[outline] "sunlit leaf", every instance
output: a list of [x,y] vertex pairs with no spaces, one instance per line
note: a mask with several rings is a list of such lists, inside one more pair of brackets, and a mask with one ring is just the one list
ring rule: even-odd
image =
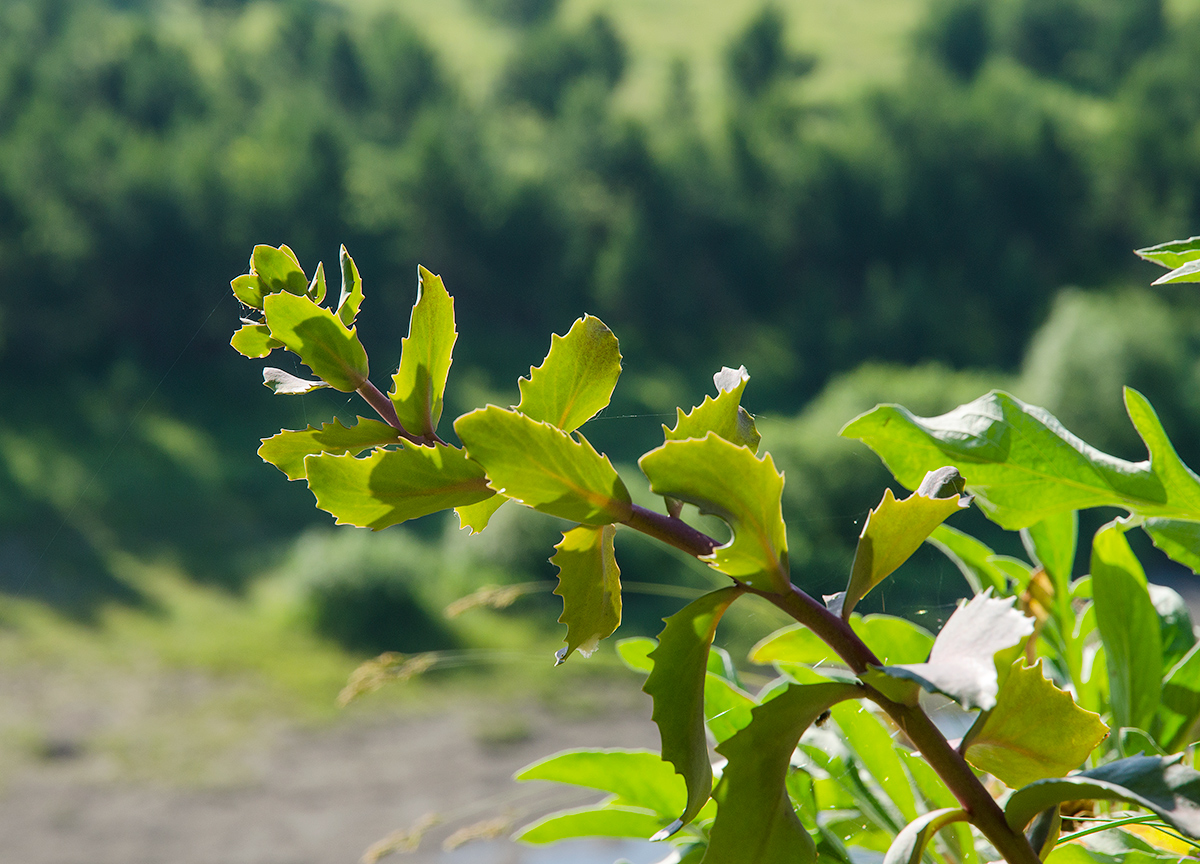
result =
[[1200,259],[1200,237],[1191,237],[1184,240],[1170,241],[1141,249],[1135,250],[1135,254],[1144,259],[1160,265],[1168,269],[1175,269],[1190,261]]
[[1122,507],[1150,517],[1200,519],[1200,482],[1177,460],[1145,398],[1126,388],[1126,407],[1151,452],[1152,462],[1128,462],[1100,452],[1066,430],[1046,410],[1029,405],[997,390],[937,418],[919,418],[899,406],[882,405],[852,421],[841,433],[847,437],[861,439],[877,452],[902,485],[915,489],[926,471],[948,463],[959,469],[982,509],[998,524],[1012,530],[1030,526],[1054,514],[1100,506]]
[[1016,830],[1021,830],[1040,812],[1064,801],[1092,799],[1129,801],[1151,810],[1177,829],[1192,837],[1200,837],[1200,772],[1179,763],[1180,757],[1135,756],[1113,761],[1099,767],[1066,777],[1037,781],[1014,792],[1005,805],[1006,821]]
[[295,295],[306,295],[309,283],[308,279],[299,265],[293,252],[286,246],[275,248],[268,245],[258,245],[254,247],[251,259],[251,275],[257,276],[259,289],[263,296],[280,292],[285,292]]
[[283,347],[282,343],[272,338],[268,327],[263,324],[245,323],[233,335],[230,342],[231,346],[244,356],[254,359],[265,357],[276,348]]
[[1045,570],[1051,578],[1057,595],[1068,596],[1076,554],[1078,531],[1078,512],[1066,511],[1052,515],[1022,531],[1022,539],[1031,558]]
[[319,262],[315,273],[309,285],[306,293],[312,301],[320,305],[324,300],[327,293],[327,285],[323,262]]
[[917,817],[916,803],[908,777],[896,752],[892,737],[870,710],[858,703],[844,703],[833,707],[832,716],[855,754],[895,806],[903,820],[910,821]]
[[1013,789],[1037,780],[1062,776],[1079,767],[1109,731],[1096,713],[1079,708],[1070,695],[1045,678],[1040,661],[1029,668],[1020,661],[1013,665],[998,693],[995,706],[980,719],[967,736],[965,758],[978,769],[988,772]]
[[587,315],[576,321],[565,336],[552,335],[550,349],[541,366],[531,369],[529,377],[518,380],[521,397],[517,410],[535,420],[548,423],[567,432],[572,432],[608,405],[621,370],[621,356],[617,339],[604,323],[594,316]]
[[841,614],[847,620],[855,605],[915,552],[934,529],[952,514],[967,506],[968,502],[953,494],[949,498],[927,496],[918,491],[903,500],[896,500],[891,490],[887,488],[879,505],[869,513],[859,538],[851,574],[847,586]]
[[1105,648],[1113,716],[1116,725],[1148,728],[1160,701],[1163,669],[1160,623],[1146,585],[1146,577],[1119,524],[1113,521],[1098,531],[1093,540],[1091,561],[1092,595],[1097,625]]
[[342,283],[336,315],[346,327],[352,327],[364,298],[360,274],[354,262],[343,244],[339,254]]
[[[879,614],[864,616],[854,613],[850,619],[852,629],[884,664],[916,663],[927,659],[934,643],[934,636],[923,628],[903,618]],[[828,644],[806,627],[797,623],[770,634],[753,647],[749,656],[751,662],[764,664],[780,661],[817,665],[841,662],[838,656]]]
[[433,438],[443,409],[443,398],[457,334],[455,327],[454,302],[446,290],[441,278],[419,266],[418,298],[412,309],[408,336],[403,339],[400,365],[392,379],[393,387],[389,395],[402,425],[411,432]]
[[1159,741],[1167,752],[1178,752],[1197,738],[1197,725],[1200,720],[1200,644],[1198,644],[1169,671],[1162,684],[1162,703],[1158,711]]
[[653,661],[649,659],[649,655],[657,645],[657,641],[648,637],[634,637],[619,640],[616,644],[617,653],[621,660],[630,670],[647,673],[653,669]]
[[277,395],[301,395],[331,386],[324,381],[304,379],[277,368],[265,367],[263,371],[263,382],[265,386]]
[[1191,569],[1195,574],[1200,575],[1200,522],[1157,518],[1146,519],[1142,526],[1156,547],[1173,560]]
[[1167,670],[1172,668],[1190,651],[1197,641],[1189,608],[1183,597],[1171,587],[1149,583],[1147,586],[1153,606],[1159,618],[1162,655],[1162,669]]
[[561,751],[522,768],[513,777],[519,781],[541,780],[552,781],[606,791],[618,796],[614,803],[620,806],[645,808],[667,819],[674,818],[684,806],[686,791],[682,780],[659,755],[649,750],[616,748],[610,749],[579,748]]
[[611,524],[596,527],[581,525],[564,533],[550,562],[558,568],[558,583],[553,593],[563,598],[563,611],[558,622],[567,625],[566,646],[556,654],[556,663],[560,664],[576,650],[589,657],[603,638],[607,637],[619,626],[621,618],[621,598],[620,571],[615,559],[613,542],[616,530]]
[[251,273],[240,275],[231,281],[230,285],[235,296],[244,306],[261,309],[264,295],[258,276]]
[[367,355],[354,330],[348,328],[327,309],[316,304],[306,296],[281,293],[264,297],[264,309],[271,336],[295,354],[320,378],[336,389],[346,392],[353,392],[367,380],[369,373]]
[[935,640],[928,662],[883,666],[878,670],[889,677],[907,679],[915,682],[930,692],[940,692],[968,708],[991,709],[996,703],[999,681],[995,663],[996,653],[1015,646],[1033,632],[1033,620],[1013,608],[1014,597],[999,599],[992,597],[989,590],[960,605],[947,621]]
[[666,620],[658,645],[648,656],[654,665],[643,687],[653,700],[653,720],[659,727],[662,745],[662,759],[674,765],[677,773],[683,776],[687,789],[687,804],[676,827],[681,827],[691,821],[708,799],[712,788],[712,773],[705,730],[704,693],[710,647],[720,618],[742,591],[735,586],[706,594]]
[[325,453],[307,456],[304,462],[309,486],[316,497],[318,508],[335,515],[338,523],[378,529],[445,509],[481,501],[493,494],[487,487],[483,468],[468,459],[463,451],[446,444],[426,447],[408,446],[398,450],[377,450],[367,457],[341,456]]
[[533,844],[543,844],[571,838],[596,837],[622,837],[646,839],[662,828],[663,818],[646,809],[610,805],[581,807],[552,813],[518,830],[513,836],[513,840]]
[[471,534],[476,534],[481,532],[486,528],[495,512],[509,499],[505,496],[498,493],[488,498],[474,504],[456,507],[455,511],[460,521],[460,528],[469,529]]
[[1007,581],[1005,571],[995,563],[995,551],[975,538],[947,525],[943,524],[936,527],[925,540],[945,554],[958,567],[975,595],[990,587],[1001,593],[1007,593]]
[[665,440],[680,440],[690,438],[704,438],[710,431],[735,444],[747,447],[753,452],[757,452],[761,436],[756,429],[753,418],[740,404],[741,397],[749,378],[744,366],[737,369],[725,367],[713,376],[718,392],[717,398],[706,396],[701,405],[684,415],[683,409],[677,409],[677,419],[674,429],[663,426]]
[[[961,805],[943,781],[919,752],[910,751],[897,745],[897,752],[925,801],[928,809],[947,808],[954,809]],[[970,826],[962,823],[955,823],[953,830],[953,838],[946,839],[957,848],[958,858],[963,864],[977,864],[979,859]]]
[[536,421],[515,411],[489,406],[459,417],[455,422],[455,430],[466,446],[471,458],[485,467],[492,488],[535,509],[576,522],[587,524],[604,524],[627,520],[633,511],[628,491],[607,458],[596,452],[585,439],[576,440],[570,435],[546,423]]
[[347,427],[338,419],[324,424],[319,428],[311,426],[304,430],[285,430],[263,441],[257,453],[262,459],[278,468],[292,481],[306,477],[304,460],[310,454],[325,453],[358,455],[362,451],[373,447],[399,443],[400,439],[396,429],[380,421],[359,417],[355,426]]
[[1200,261],[1190,260],[1150,283],[1156,285],[1196,282],[1200,281]]
[[709,849],[704,861],[708,864],[791,864],[816,861],[817,853],[814,843],[793,810],[785,785],[790,759],[802,734],[820,715],[839,702],[862,695],[860,688],[849,684],[820,684],[812,685],[792,685],[771,700],[753,710],[750,724],[716,748],[728,761],[713,795],[719,809],[710,830]]
[[755,699],[722,676],[709,672],[707,676],[704,691],[704,708],[707,727],[718,744],[726,740],[750,723],[752,710],[757,704]]
[[783,477],[776,469],[769,453],[758,459],[750,450],[710,432],[705,438],[670,441],[642,456],[639,463],[655,494],[673,497],[694,504],[703,512],[717,515],[729,523],[734,537],[706,558],[719,572],[736,577],[761,590],[787,591],[789,583],[786,529],[782,514]]
[[920,864],[925,849],[938,831],[950,824],[967,820],[969,815],[960,808],[946,808],[927,812],[906,825],[896,837],[883,859],[883,864]]

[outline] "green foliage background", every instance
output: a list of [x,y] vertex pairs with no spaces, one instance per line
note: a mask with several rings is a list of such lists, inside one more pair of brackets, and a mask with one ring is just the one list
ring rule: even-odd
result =
[[[792,565],[815,585],[844,578],[857,525],[889,475],[861,446],[834,437],[842,422],[884,400],[935,415],[1000,384],[1048,409],[1098,448],[1141,459],[1120,403],[1121,383],[1148,394],[1186,460],[1200,462],[1200,403],[1195,401],[1200,322],[1189,288],[1137,290],[1157,274],[1127,250],[1195,231],[1200,218],[1200,21],[1194,3],[1114,0],[857,0],[835,21],[817,3],[667,4],[534,0],[340,4],[291,0],[12,0],[0,5],[0,414],[0,591],[38,598],[87,621],[109,600],[152,608],[155,601],[120,562],[168,562],[190,578],[242,592],[324,515],[253,454],[259,437],[333,410],[347,420],[367,409],[328,392],[274,402],[226,342],[238,312],[227,288],[253,242],[289,243],[309,268],[347,243],[365,276],[369,309],[360,333],[376,358],[398,357],[419,262],[442,276],[458,301],[459,345],[448,414],[518,399],[509,383],[544,355],[547,338],[586,311],[599,315],[620,335],[627,373],[593,439],[621,469],[655,442],[662,413],[701,401],[716,368],[746,364],[753,378],[746,400],[786,475]],[[462,594],[482,581],[528,581],[550,576],[540,539],[488,554],[459,549],[434,522],[405,539],[435,564],[312,576],[315,626],[358,651],[392,646],[353,611],[387,604],[429,631],[429,648],[450,641],[436,611],[454,592],[429,586],[431,569]],[[653,581],[672,561],[639,546],[621,555],[628,573]],[[655,598],[626,608],[631,625],[651,628],[678,603]],[[460,562],[473,555],[498,564],[485,572]]]

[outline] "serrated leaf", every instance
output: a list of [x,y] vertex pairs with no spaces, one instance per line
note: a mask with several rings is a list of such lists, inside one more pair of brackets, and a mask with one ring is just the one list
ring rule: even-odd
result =
[[1180,757],[1134,756],[1122,759],[1067,777],[1037,781],[1014,792],[1005,806],[1006,821],[1015,830],[1021,830],[1037,814],[1064,801],[1089,799],[1104,800],[1125,800],[1147,808],[1190,837],[1200,837],[1200,773],[1179,763]]
[[1097,626],[1105,648],[1113,716],[1116,725],[1148,728],[1160,700],[1163,662],[1159,620],[1148,591],[1144,571],[1130,548],[1120,525],[1114,521],[1100,529],[1093,539],[1091,562],[1092,594]]
[[311,426],[304,430],[286,430],[263,440],[257,453],[262,459],[278,468],[291,480],[305,479],[304,458],[310,454],[325,453],[357,455],[368,448],[400,443],[398,432],[392,427],[380,421],[359,417],[355,426],[346,427],[339,419],[324,424],[319,428]]
[[649,750],[617,748],[607,749],[580,748],[561,751],[522,768],[513,776],[517,781],[546,780],[601,790],[617,795],[614,804],[648,809],[666,819],[672,819],[684,806],[686,791],[679,777],[659,755]]
[[743,366],[736,369],[725,367],[713,376],[718,392],[717,398],[706,396],[701,405],[694,408],[686,414],[678,407],[676,425],[672,430],[663,424],[665,440],[681,440],[691,438],[704,438],[710,431],[732,443],[749,448],[753,452],[757,453],[761,437],[755,426],[753,418],[740,404],[740,399],[750,377]]
[[441,279],[424,268],[419,266],[418,298],[411,312],[409,335],[402,340],[402,353],[398,370],[393,376],[393,387],[390,396],[401,424],[410,431],[433,438],[443,409],[443,398],[457,333],[455,327],[454,304]]
[[263,371],[263,382],[265,386],[277,395],[301,395],[331,386],[324,381],[304,379],[277,368],[265,367]]
[[659,726],[662,745],[662,759],[674,765],[674,771],[683,777],[687,788],[687,803],[679,820],[679,828],[691,821],[709,798],[712,786],[712,774],[705,731],[704,696],[709,650],[720,618],[743,590],[733,586],[706,594],[666,620],[656,648],[648,655],[653,667],[642,689],[653,698],[652,720]]
[[894,404],[880,406],[850,422],[841,435],[862,440],[880,456],[901,484],[914,489],[927,471],[947,463],[957,468],[988,517],[1010,531],[1030,526],[1054,514],[1100,506],[1117,506],[1150,517],[1200,519],[1200,483],[1174,456],[1150,407],[1140,395],[1126,389],[1126,405],[1134,424],[1147,442],[1153,460],[1134,463],[1104,454],[1070,433],[1047,411],[1024,403],[997,390],[939,417],[921,418]]
[[940,692],[968,708],[992,709],[1000,685],[994,658],[998,652],[1012,648],[1033,632],[1033,620],[1013,608],[1014,597],[996,599],[988,589],[964,605],[961,601],[936,638],[928,661],[924,663],[889,665],[878,669],[887,676],[912,680],[930,692]]
[[1063,776],[1077,768],[1108,733],[1108,728],[1095,713],[1080,708],[1069,695],[1044,677],[1040,658],[1036,665],[1027,667],[1021,660],[1014,664],[999,691],[995,706],[980,719],[968,734],[965,759],[978,769],[990,773],[1013,789],[1041,779]]
[[285,246],[277,248],[266,245],[256,245],[253,250],[251,258],[251,275],[257,276],[260,290],[264,296],[280,292],[285,292],[295,295],[304,295],[307,291],[309,282],[291,250]]
[[316,497],[318,508],[335,515],[338,523],[378,529],[449,508],[478,502],[494,494],[487,487],[483,469],[458,448],[439,444],[432,446],[407,446],[399,450],[377,450],[367,457],[341,456],[325,453],[305,457],[305,467],[309,487]]
[[606,457],[596,452],[585,439],[576,440],[566,433],[546,423],[536,421],[515,411],[489,406],[459,417],[453,427],[466,446],[471,458],[485,467],[492,488],[535,509],[576,522],[593,525],[624,521],[632,514],[632,503],[627,489]]
[[258,309],[262,308],[264,292],[257,276],[251,273],[240,275],[231,281],[231,288],[236,298],[245,306]]
[[358,312],[364,299],[361,277],[357,268],[343,244],[340,248],[339,257],[342,283],[336,315],[347,328],[353,326]]
[[1155,285],[1196,282],[1200,281],[1200,261],[1192,260],[1181,265],[1177,268],[1155,280],[1150,284]]
[[950,559],[960,571],[975,595],[990,587],[999,593],[1007,593],[1007,581],[1005,571],[995,563],[996,552],[977,539],[948,525],[943,524],[936,527],[926,540]]
[[306,296],[281,293],[264,297],[264,310],[271,335],[299,357],[317,376],[333,387],[343,392],[353,392],[367,380],[369,372],[367,355],[354,329],[349,329],[327,309],[319,306]]
[[[885,664],[916,663],[927,659],[934,642],[934,636],[918,625],[899,617],[880,614],[861,616],[854,612],[850,619],[851,628],[881,660]],[[841,662],[836,652],[807,627],[796,624],[778,630],[764,638],[752,648],[749,657],[751,662],[765,664],[780,661],[816,665]]]
[[1134,251],[1138,256],[1168,269],[1175,269],[1190,261],[1200,259],[1200,237],[1191,237],[1184,240],[1170,241]]
[[936,527],[952,514],[969,505],[957,495],[946,498],[930,497],[917,492],[902,500],[896,500],[890,488],[885,492],[879,505],[869,513],[859,538],[853,565],[840,615],[847,620],[855,605],[871,590],[909,558]]
[[230,341],[231,346],[244,356],[253,359],[265,357],[276,348],[283,347],[281,342],[272,338],[269,329],[266,325],[253,323],[245,323],[233,335]]
[[1162,703],[1158,711],[1158,739],[1164,749],[1170,752],[1177,752],[1193,742],[1196,736],[1196,729],[1200,716],[1200,644],[1198,644],[1171,669],[1163,680],[1162,691]]
[[516,841],[533,844],[545,844],[571,838],[598,837],[624,837],[646,839],[662,828],[663,819],[647,809],[607,805],[575,808],[552,813],[518,830],[512,837]]
[[716,748],[728,761],[713,795],[718,805],[717,816],[711,827],[706,864],[808,864],[818,857],[814,843],[793,810],[785,783],[791,757],[802,734],[821,714],[839,702],[862,695],[860,689],[852,684],[793,685],[753,711],[751,724]]
[[705,438],[670,441],[642,456],[639,463],[655,494],[673,497],[694,504],[703,512],[717,515],[731,526],[733,538],[702,559],[721,572],[744,581],[757,589],[781,592],[790,590],[786,530],[782,514],[783,476],[776,469],[769,453],[758,459],[749,449],[732,443],[710,431]]
[[611,525],[595,527],[582,525],[563,533],[562,541],[555,547],[556,553],[550,560],[558,569],[558,583],[553,593],[563,598],[563,611],[558,622],[567,625],[566,646],[556,654],[556,665],[561,664],[577,649],[586,657],[593,653],[600,641],[615,631],[621,621],[621,598],[620,571],[615,559],[614,546],[615,527]]
[[548,423],[566,432],[572,432],[608,405],[621,371],[621,356],[617,339],[610,329],[599,319],[588,314],[576,321],[564,337],[552,333],[550,350],[540,367],[530,368],[530,376],[517,381],[521,396],[517,410],[533,419]]
[[843,703],[831,708],[832,716],[852,750],[899,812],[904,821],[911,821],[917,817],[916,803],[911,786],[895,749],[892,737],[872,712],[859,703]]
[[965,821],[969,818],[967,813],[960,808],[945,808],[928,812],[910,822],[897,835],[883,858],[883,864],[920,864],[925,849],[938,831],[950,824]]
[[469,529],[471,534],[476,534],[481,532],[486,528],[495,512],[509,499],[505,496],[498,493],[491,497],[475,504],[456,507],[455,511],[459,518],[461,528]]
[[1195,574],[1200,575],[1200,522],[1154,518],[1145,520],[1142,527],[1149,536],[1156,547],[1173,560],[1191,569]]

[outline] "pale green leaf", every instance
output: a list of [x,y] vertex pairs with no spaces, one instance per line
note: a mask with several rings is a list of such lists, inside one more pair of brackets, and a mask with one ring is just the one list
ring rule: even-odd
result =
[[314,276],[309,285],[306,293],[315,303],[320,304],[324,301],[327,293],[327,285],[323,262],[319,262]]
[[967,813],[960,808],[945,808],[928,812],[913,820],[898,833],[883,859],[883,864],[920,864],[925,848],[939,830],[953,823],[965,821],[969,818]]
[[926,540],[945,554],[958,567],[975,595],[990,587],[999,593],[1007,593],[1007,581],[1005,571],[996,564],[994,551],[979,540],[950,526],[943,524],[936,527]]
[[704,438],[710,431],[735,444],[747,447],[756,454],[761,439],[752,417],[740,404],[741,397],[749,378],[744,366],[736,370],[726,367],[713,376],[718,390],[717,398],[706,396],[701,405],[686,414],[678,408],[675,429],[663,427],[666,440],[680,440],[690,438]]
[[587,315],[576,321],[565,336],[552,335],[550,349],[541,366],[530,369],[530,376],[518,380],[521,397],[517,410],[533,419],[548,423],[567,432],[572,432],[608,405],[621,371],[621,356],[617,339],[606,325],[597,318]]
[[1200,721],[1200,644],[1198,644],[1169,671],[1162,684],[1162,703],[1158,711],[1159,742],[1167,752],[1178,752],[1193,742],[1197,736],[1197,726]]
[[339,254],[342,283],[336,315],[347,328],[353,326],[358,312],[364,299],[361,277],[354,262],[343,244]]
[[305,457],[305,467],[309,487],[316,497],[318,508],[335,515],[337,523],[377,529],[449,508],[478,502],[494,494],[487,487],[483,469],[457,448],[441,444],[433,446],[406,446],[398,450],[377,450],[363,459],[324,453]]
[[639,463],[655,494],[673,497],[694,504],[703,512],[717,515],[729,524],[733,533],[732,539],[704,559],[720,572],[741,579],[759,590],[789,591],[786,527],[782,515],[783,476],[776,469],[769,453],[758,459],[750,450],[710,432],[704,438],[670,441],[641,457]]
[[[926,660],[934,643],[934,636],[923,628],[903,618],[880,614],[861,616],[854,612],[850,620],[852,629],[884,664],[916,663]],[[818,665],[841,662],[836,652],[804,625],[795,624],[778,630],[764,638],[751,649],[750,662],[764,664],[780,661]]]
[[231,288],[236,298],[245,306],[258,309],[262,309],[264,293],[258,276],[251,273],[240,275],[231,281]]
[[285,246],[275,248],[268,245],[256,245],[252,251],[250,275],[257,276],[259,289],[263,296],[280,292],[285,292],[295,295],[306,295],[309,283],[308,279],[299,265],[290,249]]
[[269,438],[263,439],[258,454],[262,459],[278,468],[291,480],[305,479],[304,458],[310,454],[325,453],[357,455],[368,448],[401,443],[396,429],[380,421],[359,417],[355,426],[347,427],[338,419],[324,424],[319,428],[311,426],[304,430],[285,430]]
[[1191,569],[1195,574],[1200,575],[1200,522],[1155,518],[1145,520],[1142,526],[1157,548],[1173,560]]
[[1200,237],[1191,237],[1184,240],[1170,241],[1141,249],[1135,250],[1135,254],[1144,259],[1160,265],[1168,269],[1175,269],[1190,261],[1200,259]]
[[513,835],[513,840],[533,844],[544,844],[571,838],[596,837],[622,837],[647,839],[662,827],[664,820],[649,810],[611,805],[584,807],[554,812],[520,829]]
[[627,520],[633,511],[628,491],[607,458],[597,453],[585,439],[578,440],[554,426],[533,420],[515,411],[489,406],[459,417],[455,422],[455,430],[466,446],[471,458],[485,467],[492,488],[535,509],[576,522],[587,524],[605,524]]
[[566,646],[556,654],[556,665],[560,664],[576,650],[589,657],[598,646],[600,641],[615,631],[621,621],[621,598],[620,571],[615,559],[614,548],[615,527],[611,525],[593,527],[582,525],[563,533],[562,541],[555,547],[556,553],[550,560],[558,569],[558,583],[553,593],[563,598],[563,611],[558,622],[567,625]]
[[633,637],[619,640],[616,644],[617,653],[622,662],[632,671],[648,673],[653,669],[653,661],[649,659],[649,655],[657,645],[657,641],[648,637]]
[[802,734],[822,713],[841,701],[861,696],[861,688],[848,684],[790,685],[785,691],[753,710],[750,724],[716,748],[728,761],[713,795],[718,805],[717,816],[711,827],[706,864],[809,864],[817,859],[816,847],[794,811],[785,785],[790,759]]
[[848,619],[855,605],[915,552],[935,528],[951,515],[970,504],[955,494],[948,498],[928,497],[918,491],[903,500],[896,500],[891,490],[887,488],[879,505],[869,513],[859,538],[851,574],[847,586],[841,612],[843,618]]
[[1200,261],[1192,260],[1181,265],[1177,268],[1155,280],[1150,284],[1155,285],[1200,282]]
[[1163,664],[1160,623],[1146,585],[1146,576],[1123,534],[1122,526],[1114,521],[1100,529],[1093,539],[1091,562],[1092,594],[1097,626],[1105,648],[1113,716],[1116,725],[1148,728],[1160,701]]
[[684,783],[660,755],[649,750],[616,748],[610,749],[579,748],[561,751],[522,768],[513,776],[517,781],[546,780],[597,789],[616,795],[615,805],[644,808],[671,820],[683,809],[686,798]]
[[265,367],[262,374],[264,386],[277,395],[303,395],[316,390],[331,386],[324,381],[304,379],[277,368]]
[[859,703],[843,703],[833,707],[832,716],[855,754],[899,812],[904,821],[911,821],[917,817],[916,803],[908,777],[895,750],[893,739],[874,713]]
[[1056,596],[1068,597],[1076,554],[1078,531],[1078,513],[1074,511],[1065,511],[1051,516],[1022,530],[1022,538],[1030,557],[1048,573],[1055,587]]
[[390,396],[401,424],[411,432],[433,438],[443,409],[444,393],[457,333],[455,328],[454,303],[440,278],[419,266],[418,298],[412,309],[408,336],[403,339],[399,368],[393,376],[393,387]]
[[1005,805],[1006,821],[1015,830],[1021,830],[1039,813],[1064,801],[1092,799],[1129,801],[1151,810],[1177,829],[1191,837],[1200,837],[1200,773],[1180,763],[1180,757],[1135,756],[1113,761],[1099,767],[1066,777],[1037,781],[1014,792]]
[[264,324],[245,322],[233,335],[230,342],[231,346],[244,356],[254,359],[265,357],[275,348],[283,347],[282,343],[272,338],[268,327]]
[[707,726],[717,743],[727,740],[747,725],[751,719],[751,713],[757,702],[753,697],[722,676],[709,672],[707,676],[704,691],[704,707]]
[[1032,525],[1054,514],[1100,506],[1122,507],[1145,516],[1200,520],[1200,484],[1169,450],[1153,412],[1139,394],[1126,390],[1126,404],[1134,423],[1147,442],[1154,462],[1128,462],[1100,452],[1066,430],[1046,410],[1028,405],[998,390],[936,418],[919,418],[899,406],[882,405],[850,422],[841,434],[862,440],[878,453],[901,484],[914,489],[928,470],[950,463],[962,473],[968,489],[988,516],[1003,527],[1013,530]]
[[509,499],[505,496],[498,493],[491,497],[474,504],[456,507],[455,511],[460,521],[460,528],[469,529],[471,534],[476,534],[481,532],[486,528],[495,512]]
[[659,726],[662,745],[662,759],[674,765],[677,773],[683,776],[687,789],[687,804],[679,821],[679,828],[691,821],[709,798],[712,786],[712,773],[705,730],[704,696],[709,650],[720,618],[742,591],[735,586],[704,595],[667,619],[657,647],[648,655],[653,667],[642,689],[653,698],[652,720]]
[[965,759],[977,768],[993,775],[1013,789],[1037,780],[1062,776],[1079,767],[1109,731],[1096,713],[1081,709],[1070,696],[1044,677],[1040,658],[1037,664],[1027,668],[1021,660],[1013,665],[998,693],[995,706],[981,718],[967,735]]
[[336,389],[346,392],[353,392],[367,380],[369,373],[367,355],[354,330],[348,328],[327,309],[316,304],[306,296],[281,293],[264,297],[264,309],[271,336],[295,354],[320,378]]

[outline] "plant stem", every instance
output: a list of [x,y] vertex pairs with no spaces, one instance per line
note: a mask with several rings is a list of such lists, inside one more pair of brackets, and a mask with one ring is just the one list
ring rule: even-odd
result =
[[406,430],[399,420],[394,405],[371,381],[367,380],[356,390],[386,423],[396,429],[401,437],[417,445],[426,445],[434,443],[436,436],[432,439],[425,436],[416,436]]
[[[884,710],[904,732],[960,802],[974,824],[1010,864],[1040,864],[1040,860],[1023,834],[1008,825],[1001,809],[964,760],[920,707],[892,702],[872,687],[866,686],[867,696]],[[789,593],[779,594],[746,587],[747,591],[768,600],[822,639],[858,674],[882,663],[845,621],[805,592],[791,584]],[[710,554],[720,543],[680,520],[634,505],[633,513],[625,524],[698,557]]]

